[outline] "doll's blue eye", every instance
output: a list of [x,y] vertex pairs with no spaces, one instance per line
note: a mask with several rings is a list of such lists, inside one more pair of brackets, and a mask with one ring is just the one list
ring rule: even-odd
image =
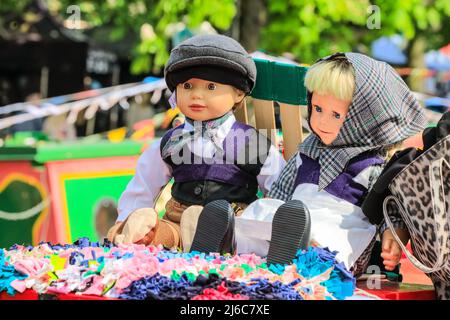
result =
[[186,89],[191,89],[192,88],[192,84],[187,82],[183,84],[183,88]]
[[216,84],[212,83],[209,83],[208,85],[208,89],[211,90],[215,90],[216,88]]
[[315,106],[316,113],[317,112],[322,112],[322,111],[321,107],[317,106]]
[[341,117],[342,116],[338,113],[334,112],[334,116],[336,119],[340,119]]

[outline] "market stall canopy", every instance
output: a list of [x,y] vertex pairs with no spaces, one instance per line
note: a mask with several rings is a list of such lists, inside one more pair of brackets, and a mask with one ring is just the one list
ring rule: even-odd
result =
[[403,51],[404,45],[404,38],[398,35],[388,37],[386,36],[378,39],[373,42],[371,46],[372,54],[373,58],[395,65],[406,65],[408,61],[407,57]]
[[450,71],[450,44],[448,44],[448,45],[438,50],[433,50],[426,53],[425,57],[425,61],[428,68],[438,71]]
[[440,112],[445,112],[449,110],[450,110],[450,99],[439,97],[431,97],[433,98],[426,99],[425,102],[425,106],[430,109],[433,110]]

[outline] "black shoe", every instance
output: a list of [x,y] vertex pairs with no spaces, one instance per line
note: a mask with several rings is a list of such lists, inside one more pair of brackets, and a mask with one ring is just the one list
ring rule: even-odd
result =
[[309,242],[311,225],[310,215],[306,206],[300,200],[290,200],[279,207],[276,212],[272,224],[272,231],[270,244],[267,259],[267,264],[291,264],[298,250],[307,248]]
[[222,254],[229,253],[234,254],[236,246],[235,241],[234,224],[234,212],[230,204],[224,200],[216,200],[209,203],[205,206],[200,214],[194,238],[193,239],[190,251],[196,251],[208,253],[213,252],[218,252]]

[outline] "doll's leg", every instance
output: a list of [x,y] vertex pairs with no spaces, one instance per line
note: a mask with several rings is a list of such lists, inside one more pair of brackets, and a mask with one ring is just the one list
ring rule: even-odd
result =
[[280,206],[276,212],[272,224],[271,240],[267,260],[268,264],[287,264],[291,263],[299,249],[306,249],[310,239],[311,221],[309,211],[305,205],[300,200],[289,200],[289,201]]
[[198,222],[195,234],[191,247],[191,251],[210,252],[231,253],[235,253],[234,218],[234,212],[230,204],[224,200],[217,200],[209,203],[204,207],[198,219]]
[[203,209],[203,206],[197,205],[193,205],[184,210],[181,216],[180,226],[181,232],[182,247],[184,252],[190,252],[190,250],[192,243],[197,227],[199,217]]
[[235,228],[237,247],[237,253],[250,254],[254,253],[259,256],[266,257],[268,253],[270,240],[271,238],[272,223],[274,215],[277,209],[285,202],[277,199],[263,198],[253,202],[244,210],[240,216],[236,216],[235,223],[236,227]]
[[132,243],[148,245],[162,245],[170,248],[175,247],[180,245],[179,227],[177,224],[164,219],[158,219],[158,213],[152,208],[143,208],[137,210],[131,214],[129,216],[122,224],[111,231],[111,237],[113,237],[115,244],[130,244]]
[[[181,217],[180,228],[181,226],[181,236],[183,247],[183,252],[190,252],[191,245],[196,232],[197,227],[200,214],[201,214],[204,208],[203,206],[195,205],[187,208],[183,213]],[[232,203],[231,206],[233,209],[236,218],[240,216],[243,212],[247,206],[247,204],[241,203]],[[226,205],[226,211],[228,211],[228,205]]]

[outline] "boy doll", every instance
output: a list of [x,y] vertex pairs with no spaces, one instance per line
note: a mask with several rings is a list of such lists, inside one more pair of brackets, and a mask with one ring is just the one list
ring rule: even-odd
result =
[[[233,111],[253,89],[256,77],[256,67],[252,59],[241,45],[231,38],[221,35],[203,35],[193,37],[183,42],[173,49],[165,69],[165,79],[176,100],[176,105],[186,117],[185,123],[167,132],[159,142],[151,146],[139,159],[135,175],[120,198],[118,223],[109,231],[108,238],[116,243],[139,243],[156,245],[161,244],[169,248],[183,247],[184,251],[195,250],[209,252],[234,252],[234,216],[256,199],[258,187],[266,194],[286,163],[281,155],[265,136],[258,134],[254,128],[236,121]],[[160,191],[173,176],[174,180],[171,193],[172,198],[168,201],[164,218],[160,220],[154,208],[155,199]]]

